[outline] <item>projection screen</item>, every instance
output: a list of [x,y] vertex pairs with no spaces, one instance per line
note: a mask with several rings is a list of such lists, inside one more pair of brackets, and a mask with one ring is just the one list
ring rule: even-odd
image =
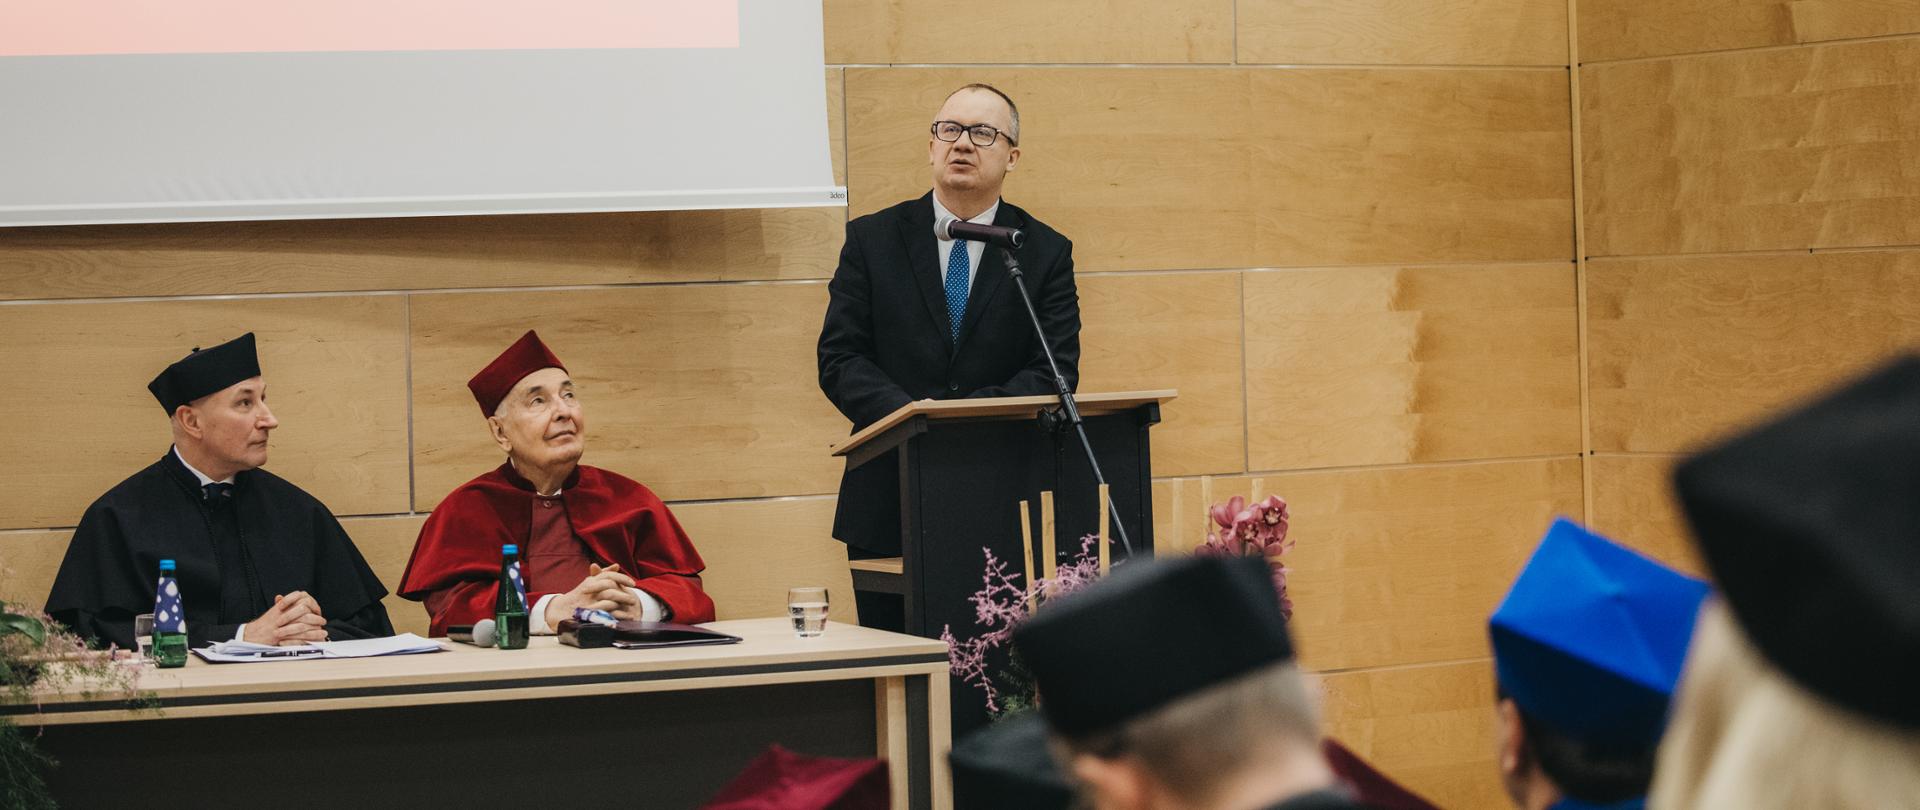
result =
[[833,185],[825,111],[821,3],[792,0],[10,0],[0,4],[0,226],[844,205],[845,189]]

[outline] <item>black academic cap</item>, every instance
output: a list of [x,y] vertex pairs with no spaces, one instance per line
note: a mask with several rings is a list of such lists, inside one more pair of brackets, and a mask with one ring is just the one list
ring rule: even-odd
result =
[[190,354],[170,365],[148,384],[148,388],[169,415],[183,405],[252,377],[260,376],[254,334],[249,332],[231,341],[203,350],[196,347]]
[[950,755],[955,806],[959,810],[1066,810],[1072,803],[1074,795],[1071,785],[1048,752],[1046,723],[1038,713],[1028,712],[998,722],[970,734],[956,743]]
[[1293,649],[1268,565],[1261,559],[1192,557],[1168,560],[1130,562],[1086,590],[1045,605],[1013,631],[1014,648],[1033,675],[1044,715],[1056,731],[1071,737],[1109,729],[1182,698],[1263,667],[1292,660]]
[[1768,660],[1807,689],[1856,712],[1911,728],[1920,728],[1920,358],[1908,356],[1836,392],[1686,460],[1676,471],[1676,488],[1706,562],[1744,632]]

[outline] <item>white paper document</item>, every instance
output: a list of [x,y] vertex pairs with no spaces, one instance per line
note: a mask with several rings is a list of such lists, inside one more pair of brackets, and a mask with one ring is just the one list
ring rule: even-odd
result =
[[300,646],[271,646],[242,641],[218,642],[207,647],[194,649],[194,654],[211,663],[239,663],[351,658],[438,652],[446,649],[437,642],[408,633],[387,637],[339,641],[318,642]]

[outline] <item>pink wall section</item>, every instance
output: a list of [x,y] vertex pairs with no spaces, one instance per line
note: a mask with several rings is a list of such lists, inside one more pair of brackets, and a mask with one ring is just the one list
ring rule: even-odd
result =
[[0,4],[0,56],[276,52],[652,48],[733,48],[739,41],[738,0],[11,0]]

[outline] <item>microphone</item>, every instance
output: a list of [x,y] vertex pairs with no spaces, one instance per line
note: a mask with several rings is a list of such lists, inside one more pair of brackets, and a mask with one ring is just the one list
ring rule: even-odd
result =
[[1018,229],[1001,226],[976,224],[943,214],[936,222],[935,227],[936,236],[943,239],[973,241],[981,242],[1000,247],[1005,250],[1017,250],[1024,244],[1024,232]]
[[483,619],[473,625],[453,625],[448,627],[448,635],[451,640],[486,647],[492,646],[495,642],[495,621],[491,619]]

